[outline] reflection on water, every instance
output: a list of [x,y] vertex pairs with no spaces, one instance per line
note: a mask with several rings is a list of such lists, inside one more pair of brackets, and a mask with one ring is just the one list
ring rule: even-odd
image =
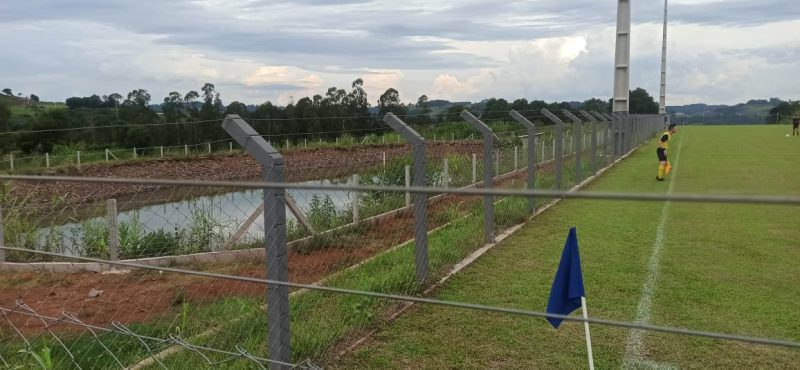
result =
[[[150,205],[122,212],[117,215],[119,225],[136,223],[146,233],[162,230],[166,232],[185,232],[197,226],[198,221],[212,220],[215,233],[221,241],[227,240],[253,213],[263,200],[263,190],[249,190],[232,192],[154,205]],[[85,232],[84,228],[88,224],[105,224],[104,217],[95,217],[76,223],[69,223],[39,230],[38,234],[40,248],[56,245],[62,248],[64,253],[70,255],[82,255]],[[290,189],[286,192],[293,197],[299,208],[307,215],[315,195],[320,199],[329,198],[337,212],[350,210],[352,194],[342,191],[296,190]],[[263,212],[252,224],[241,238],[242,243],[264,238],[263,221]],[[345,179],[308,181],[302,184],[326,185],[347,183]],[[287,222],[296,222],[295,217],[286,206]],[[223,243],[217,243],[216,248],[220,247]]]

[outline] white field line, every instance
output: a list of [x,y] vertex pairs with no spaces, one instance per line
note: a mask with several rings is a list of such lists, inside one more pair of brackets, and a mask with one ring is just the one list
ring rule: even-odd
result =
[[[648,266],[648,272],[642,288],[642,294],[638,304],[634,324],[648,324],[650,320],[652,303],[656,287],[656,283],[660,272],[660,256],[665,237],[665,228],[667,224],[671,202],[667,201],[662,208],[659,223],[657,227],[654,243]],[[626,346],[624,365],[625,368],[637,368],[643,365],[648,368],[657,368],[670,367],[666,365],[657,364],[644,360],[643,347],[643,337],[646,331],[640,330],[631,330],[629,336]],[[669,182],[667,190],[667,195],[673,192],[680,154],[683,140],[678,145],[675,161],[676,165]]]

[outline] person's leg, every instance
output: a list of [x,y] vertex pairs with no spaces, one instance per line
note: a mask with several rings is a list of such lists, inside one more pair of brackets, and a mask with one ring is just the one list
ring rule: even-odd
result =
[[671,171],[671,165],[669,161],[667,159],[665,166],[665,177],[667,174],[668,176]]
[[657,155],[659,162],[657,178],[655,179],[659,180],[663,180],[665,175],[668,161],[667,160],[666,155],[663,149],[659,148],[657,150]]

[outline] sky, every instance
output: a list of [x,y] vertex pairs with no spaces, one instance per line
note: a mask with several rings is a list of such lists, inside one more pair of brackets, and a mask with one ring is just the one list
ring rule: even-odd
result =
[[[399,90],[402,101],[411,102],[424,93],[431,99],[479,101],[489,97],[555,101],[580,101],[593,97],[608,99],[612,93],[617,0],[554,0],[520,1],[460,0],[456,1],[312,0],[280,1],[258,0],[35,0],[17,1],[0,1],[0,87],[27,94],[33,93],[46,101],[62,101],[71,96],[122,94],[140,88],[148,89],[157,104],[171,91],[198,91],[206,81],[215,84],[225,103],[235,100],[256,105],[268,100],[282,105],[305,96],[323,94],[331,86],[349,89],[353,80],[362,77],[372,105],[389,86]],[[800,99],[800,0],[671,0],[669,11],[667,105],[698,103],[733,104],[756,98]],[[663,0],[632,0],[631,89],[642,86],[657,98],[659,88]]]

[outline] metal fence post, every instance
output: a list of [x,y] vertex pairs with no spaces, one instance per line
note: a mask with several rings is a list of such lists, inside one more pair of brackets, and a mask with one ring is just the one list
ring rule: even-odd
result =
[[601,117],[604,122],[603,138],[604,144],[604,152],[607,157],[605,158],[612,157],[613,159],[613,146],[612,133],[614,126],[614,120],[613,116],[607,113],[598,113],[597,115]]
[[[266,239],[267,280],[279,282],[288,282],[288,253],[286,241],[286,223],[285,188],[264,188],[264,228]],[[289,291],[287,285],[267,284],[268,337],[269,359],[275,362],[270,365],[271,369],[284,370],[290,368],[286,365],[292,361],[290,336]],[[284,183],[284,157],[265,141],[251,126],[237,115],[227,115],[221,127],[248,153],[253,156],[262,167],[263,177],[266,182]]]
[[581,151],[582,149],[582,128],[583,122],[577,117],[573,114],[567,110],[562,111],[574,124],[574,138],[575,158],[576,174],[575,176],[577,185],[583,180],[581,159],[582,155]]
[[[414,193],[415,246],[415,255],[416,277],[417,282],[424,282],[428,277],[429,262],[428,261],[428,238],[427,211],[428,195],[424,193]],[[402,137],[411,144],[413,152],[413,183],[415,187],[422,187],[426,185],[425,168],[425,162],[426,144],[424,138],[413,129],[393,114],[389,113],[384,116],[383,120]]]
[[108,245],[110,258],[113,262],[119,259],[119,238],[117,216],[117,204],[116,199],[109,199],[107,202],[107,216],[106,214],[108,231]]
[[555,177],[555,186],[557,190],[562,188],[563,152],[564,154],[563,146],[564,136],[563,138],[564,125],[563,121],[554,115],[546,109],[542,109],[542,113],[549,119],[555,123],[554,155]]
[[598,171],[597,160],[597,120],[591,115],[587,112],[582,110],[580,112],[583,117],[587,119],[591,127],[590,140],[590,154],[591,158],[590,165],[591,173],[594,174]]
[[[484,140],[483,146],[484,176],[484,182],[483,187],[487,189],[493,188],[493,172],[492,168],[493,164],[493,144],[496,137],[492,131],[488,126],[466,110],[461,112],[461,117],[482,133]],[[494,197],[487,194],[484,198],[484,224],[485,242],[492,243],[495,241],[494,234]]]
[[6,253],[5,249],[2,249],[5,247],[4,238],[4,231],[3,214],[3,210],[1,205],[0,208],[0,262],[5,262],[6,260]]
[[[356,191],[352,191],[352,198],[351,203],[352,211],[353,223],[358,223],[360,220],[360,192]],[[360,178],[358,174],[352,174],[352,184],[355,186],[359,186]]]
[[[527,189],[535,189],[535,170],[536,166],[535,155],[536,131],[535,125],[520,114],[514,110],[510,110],[510,115],[527,129],[527,152],[528,156],[527,173]],[[528,208],[531,213],[535,212],[535,197],[528,197]],[[544,152],[542,150],[542,156],[544,156]],[[541,149],[545,149],[543,145]]]

